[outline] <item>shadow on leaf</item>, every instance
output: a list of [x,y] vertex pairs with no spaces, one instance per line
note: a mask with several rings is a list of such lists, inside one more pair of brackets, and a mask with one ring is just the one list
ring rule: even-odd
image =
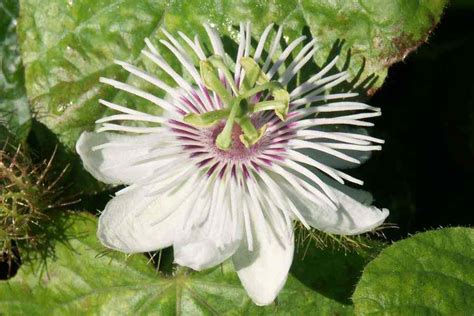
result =
[[380,242],[365,240],[366,245],[360,248],[348,249],[336,244],[324,246],[319,246],[311,244],[306,251],[302,246],[295,250],[295,255],[290,273],[301,282],[318,293],[344,304],[352,304],[351,299],[352,294],[366,264],[374,258],[381,250],[384,246]]

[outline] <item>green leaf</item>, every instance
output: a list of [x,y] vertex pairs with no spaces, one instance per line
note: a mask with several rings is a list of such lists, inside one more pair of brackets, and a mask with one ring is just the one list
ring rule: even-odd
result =
[[[104,115],[105,108],[98,103],[99,98],[119,101],[126,105],[130,97],[111,87],[99,83],[99,77],[110,77],[126,82],[129,74],[114,63],[115,59],[121,60],[140,65],[138,57],[145,45],[144,38],[149,37],[153,38],[161,24],[164,6],[161,1],[134,1],[112,0],[99,1],[37,0],[21,1],[21,16],[19,30],[26,75],[26,86],[30,100],[39,120],[51,129],[59,136],[59,140],[72,149],[76,140],[82,131],[94,129],[94,120]],[[135,101],[129,106],[136,108],[150,107],[150,104],[131,98]],[[143,82],[139,80],[138,85],[146,89]]]
[[25,140],[29,129],[30,112],[24,85],[24,69],[21,61],[16,30],[18,11],[18,0],[5,0],[0,3],[0,124],[6,125],[11,132],[15,134],[18,140]]
[[171,315],[175,314],[192,315],[275,315],[300,315],[304,314],[333,315],[343,315],[352,314],[353,309],[348,300],[354,284],[363,266],[371,256],[366,253],[362,254],[325,249],[308,252],[303,260],[303,251],[296,257],[293,267],[294,276],[290,276],[286,285],[278,297],[278,303],[267,307],[257,307],[249,299],[230,263],[198,273],[179,268],[174,272],[174,276],[168,277],[154,270],[152,264],[147,264],[147,258],[142,255],[134,255],[126,259],[125,255],[110,251],[104,253],[104,248],[99,244],[95,235],[97,221],[92,215],[72,215],[64,235],[68,241],[57,242],[54,249],[55,258],[48,258],[45,266],[47,270],[40,272],[28,263],[23,264],[15,277],[7,281],[0,282],[0,310],[7,315],[67,315],[80,313],[88,315],[107,314]]
[[396,243],[382,251],[380,255],[367,266],[357,287],[353,297],[357,315],[368,315],[472,315],[474,311],[474,229],[466,228],[447,228],[421,233]]
[[[131,62],[172,84],[172,80],[149,62],[143,60],[138,54],[144,46],[144,38],[148,36],[155,45],[163,35],[158,30],[163,25],[173,34],[182,31],[190,35],[197,34],[210,46],[202,26],[202,22],[211,22],[225,38],[225,48],[235,56],[238,33],[238,23],[250,20],[253,24],[253,34],[258,36],[271,21],[285,27],[284,40],[288,42],[303,34],[317,38],[319,47],[315,60],[319,68],[340,51],[339,69],[348,69],[352,77],[350,84],[356,90],[368,90],[371,94],[382,84],[389,66],[405,57],[412,50],[425,41],[430,31],[438,22],[446,0],[363,0],[339,1],[321,0],[235,1],[231,0],[217,1],[158,1],[106,0],[102,1],[84,0],[77,1],[63,0],[22,0],[19,31],[26,72],[26,85],[29,98],[41,121],[54,131],[63,143],[72,148],[80,133],[94,128],[94,121],[104,115],[104,108],[97,103],[99,98],[117,101],[136,108],[157,109],[146,102],[98,83],[99,76],[111,77],[136,84],[145,90],[160,94],[156,89],[136,78],[131,77],[118,66],[113,64],[114,58]],[[179,73],[183,68],[171,60],[169,51],[158,45],[164,56]],[[315,72],[314,66],[307,74]]]

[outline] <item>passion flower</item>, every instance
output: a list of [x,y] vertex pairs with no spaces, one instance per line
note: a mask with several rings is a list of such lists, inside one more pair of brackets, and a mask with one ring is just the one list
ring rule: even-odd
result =
[[[315,39],[304,45],[289,63],[288,58],[305,40],[304,35],[281,49],[282,27],[275,32],[272,24],[262,32],[255,50],[251,45],[251,24],[240,24],[239,48],[234,60],[225,52],[222,42],[215,29],[204,24],[213,52],[206,53],[198,37],[191,39],[180,31],[179,39],[162,29],[166,39],[161,40],[162,47],[173,54],[192,80],[188,81],[168,64],[149,40],[143,54],[171,77],[177,85],[172,87],[153,75],[124,62],[116,62],[130,73],[156,86],[167,94],[167,98],[161,98],[131,85],[108,78],[101,78],[101,82],[148,100],[164,110],[159,117],[104,100],[99,103],[119,113],[99,119],[100,128],[95,132],[84,132],[77,143],[77,148],[86,169],[98,179],[106,183],[127,185],[107,205],[100,217],[98,235],[104,246],[128,253],[153,251],[173,245],[176,263],[197,270],[209,268],[231,258],[243,285],[254,302],[260,306],[271,303],[284,285],[293,258],[294,246],[294,222],[299,221],[305,226],[336,234],[349,235],[364,233],[378,227],[388,215],[388,211],[362,204],[334,187],[335,182],[363,182],[335,168],[358,165],[360,153],[380,149],[381,140],[361,133],[341,131],[333,127],[350,126],[373,126],[364,119],[381,115],[379,108],[344,99],[355,97],[356,93],[328,93],[330,89],[349,78],[345,72],[327,75],[336,63],[337,57],[307,80],[289,91],[289,85],[303,66],[311,61],[316,49]],[[147,122],[147,126],[126,125],[128,121]],[[199,60],[199,66],[192,61]]]

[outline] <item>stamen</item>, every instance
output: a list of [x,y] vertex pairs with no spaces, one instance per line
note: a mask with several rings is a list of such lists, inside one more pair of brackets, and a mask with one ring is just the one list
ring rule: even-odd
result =
[[221,133],[217,136],[216,141],[216,145],[222,150],[229,150],[232,144],[232,133],[235,119],[237,115],[237,112],[241,106],[234,101],[235,102],[232,106],[232,108],[225,125],[224,128]]
[[[225,119],[226,121],[224,128],[218,135],[216,139],[216,144],[219,149],[224,150],[229,150],[232,146],[232,135],[234,127],[234,123],[240,126],[243,133],[240,137],[240,141],[248,148],[256,144],[263,136],[267,128],[266,123],[257,130],[253,124],[250,116],[255,113],[269,110],[273,110],[281,120],[285,120],[288,113],[290,96],[286,90],[277,81],[268,81],[268,79],[254,60],[246,56],[241,58],[244,70],[247,74],[239,91],[228,68],[220,56],[214,55],[205,60],[200,60],[200,69],[202,80],[207,88],[216,93],[225,104],[226,109],[205,112],[204,114],[190,113],[184,116],[184,121],[193,125],[200,127],[209,127],[214,125]],[[256,95],[268,90],[272,99],[254,104],[250,104],[247,99],[251,99]],[[230,94],[219,75],[222,74],[232,89],[233,95]]]

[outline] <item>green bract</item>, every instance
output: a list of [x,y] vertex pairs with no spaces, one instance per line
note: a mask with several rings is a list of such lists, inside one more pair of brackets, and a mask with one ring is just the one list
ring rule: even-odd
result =
[[[327,249],[311,251],[302,260],[303,252],[293,266],[294,276],[290,276],[287,284],[278,297],[278,303],[263,308],[255,306],[246,294],[230,264],[226,264],[200,273],[178,270],[173,278],[163,276],[155,271],[151,263],[147,264],[147,257],[140,255],[134,255],[126,259],[124,255],[114,252],[102,253],[104,249],[99,243],[95,235],[97,221],[92,215],[71,215],[65,234],[67,241],[57,242],[55,249],[55,258],[48,258],[46,271],[39,271],[28,264],[24,264],[16,276],[10,280],[0,282],[0,310],[8,315],[59,315],[80,313],[88,315],[92,314],[201,315],[251,315],[326,314],[353,315],[353,310],[349,300],[350,292],[362,269],[371,256],[369,252],[358,253],[331,250]],[[314,271],[315,264],[320,268]]]
[[[104,108],[98,105],[98,99],[102,98],[138,108],[158,109],[146,103],[135,99],[99,83],[98,77],[113,77],[133,83],[139,87],[152,91],[152,87],[128,75],[113,63],[114,59],[129,61],[171,83],[169,79],[149,63],[137,56],[144,45],[144,38],[148,37],[154,42],[163,35],[157,31],[163,24],[172,34],[181,31],[188,34],[198,33],[205,40],[202,22],[209,22],[216,26],[226,39],[225,45],[231,47],[237,41],[237,23],[247,20],[253,22],[255,34],[259,34],[271,22],[284,26],[284,37],[287,42],[305,33],[317,39],[320,48],[316,54],[316,64],[321,66],[340,49],[339,68],[348,68],[354,89],[372,92],[382,84],[388,67],[395,62],[400,60],[425,40],[430,31],[439,20],[446,0],[366,0],[354,1],[305,0],[251,1],[175,1],[171,2],[146,0],[142,1],[99,1],[87,0],[79,1],[53,0],[48,2],[37,0],[21,0],[20,40],[26,72],[26,88],[34,110],[41,121],[58,134],[61,141],[71,147],[84,129],[94,129],[94,121],[103,115]],[[169,59],[175,70],[181,71],[177,63]]]
[[382,251],[380,255],[366,267],[354,294],[353,299],[357,314],[364,315],[468,315],[474,314],[474,276],[473,272],[474,260],[474,229],[466,228],[447,228],[418,234],[408,239],[398,242]]

